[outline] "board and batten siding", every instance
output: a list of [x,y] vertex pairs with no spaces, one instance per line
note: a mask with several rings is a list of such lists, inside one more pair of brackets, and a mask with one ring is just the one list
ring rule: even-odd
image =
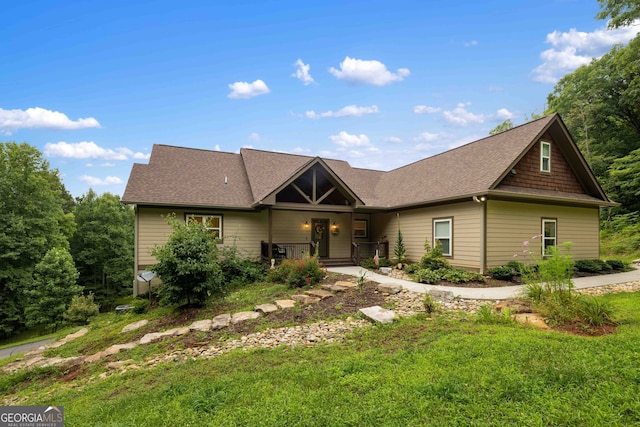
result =
[[223,245],[231,245],[235,243],[240,252],[251,258],[260,258],[260,240],[268,240],[268,219],[267,212],[246,212],[208,211],[197,209],[173,209],[137,207],[137,255],[136,266],[140,270],[149,265],[156,264],[156,259],[150,254],[154,247],[166,243],[172,230],[165,219],[174,212],[177,219],[183,220],[185,213],[196,213],[208,215],[223,215]]
[[393,255],[398,233],[398,218],[399,222],[407,257],[411,262],[418,262],[425,253],[424,246],[425,240],[428,239],[429,244],[433,246],[433,219],[453,218],[453,256],[447,258],[453,266],[479,270],[481,261],[482,237],[482,205],[474,202],[464,202],[441,206],[399,211],[399,219],[396,213],[374,215],[374,228],[380,236],[386,235],[389,241],[389,252]]
[[[572,242],[571,256],[575,259],[582,259],[599,258],[599,209],[595,207],[573,207],[493,200],[488,200],[487,205],[487,263],[489,267],[503,265],[513,260],[526,261],[522,254],[525,249],[536,252],[529,259],[534,258],[539,259],[541,254],[541,239],[532,237],[542,234],[542,219],[557,219],[557,244],[560,249],[564,242]],[[523,246],[525,241],[529,242],[528,246]]]

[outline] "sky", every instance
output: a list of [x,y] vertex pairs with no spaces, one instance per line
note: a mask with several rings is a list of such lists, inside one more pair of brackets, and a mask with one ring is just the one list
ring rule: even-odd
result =
[[609,51],[615,43],[625,44],[640,31],[639,25],[609,32],[604,21],[594,19],[599,10],[597,0],[476,1],[328,1],[304,3],[285,1],[106,1],[67,1],[3,2],[0,30],[0,141],[26,142],[38,148],[52,168],[58,169],[67,190],[76,198],[90,190],[122,195],[133,163],[147,163],[154,143],[238,153],[242,147],[346,160],[353,166],[387,171],[487,136],[494,127],[509,118],[516,125],[545,110],[547,97],[559,78]]

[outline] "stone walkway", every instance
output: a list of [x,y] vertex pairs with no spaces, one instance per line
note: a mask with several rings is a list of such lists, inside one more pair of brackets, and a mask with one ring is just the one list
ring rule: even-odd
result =
[[[329,287],[334,292],[344,291],[358,286],[352,282],[339,282],[334,285],[325,285],[326,290],[311,290],[302,295],[292,296],[292,300],[280,300],[270,304],[257,305],[255,311],[218,315],[212,319],[198,320],[188,326],[146,334],[139,340],[127,343],[113,345],[105,350],[92,355],[66,358],[46,358],[41,355],[48,349],[58,347],[87,333],[89,329],[85,328],[60,340],[25,354],[22,358],[4,366],[2,371],[11,372],[21,369],[59,365],[72,365],[97,362],[108,356],[162,339],[168,336],[178,336],[197,331],[207,331],[225,328],[234,323],[238,323],[257,318],[272,311],[294,307],[296,300],[300,304],[312,304],[330,296]],[[341,341],[348,334],[358,329],[372,325],[372,322],[359,318],[350,317],[344,320],[329,321],[279,328],[253,333],[224,343],[203,345],[198,347],[179,350],[156,356],[144,362],[144,366],[173,361],[183,361],[192,359],[216,357],[238,348],[271,348],[284,345],[288,346],[311,345]],[[424,293],[410,291],[397,285],[382,283],[377,288],[394,310],[375,309],[371,310],[365,309],[363,313],[366,317],[368,311],[383,313],[382,318],[371,318],[373,322],[387,323],[396,317],[410,316],[425,311],[423,303]],[[482,306],[501,302],[472,299],[460,299],[451,292],[436,289],[428,291],[444,310],[474,313]],[[612,292],[640,292],[640,281],[579,290],[583,293],[596,295]],[[102,378],[110,375],[140,368],[132,359],[107,363],[108,370],[98,376]],[[124,326],[122,333],[138,329],[146,325],[148,321],[143,320]]]

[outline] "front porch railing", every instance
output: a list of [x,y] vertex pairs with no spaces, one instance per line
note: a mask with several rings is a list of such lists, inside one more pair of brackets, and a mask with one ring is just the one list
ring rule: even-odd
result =
[[[315,249],[315,245],[314,242],[295,243],[279,242],[272,242],[272,254],[271,258],[276,260],[277,263],[283,259],[300,259],[314,253]],[[270,261],[269,254],[269,242],[261,241],[261,256],[264,261],[268,262]]]
[[385,258],[389,258],[389,242],[354,242],[352,245],[352,260],[356,265],[360,265],[362,259],[373,258],[378,250],[378,256],[380,259]]

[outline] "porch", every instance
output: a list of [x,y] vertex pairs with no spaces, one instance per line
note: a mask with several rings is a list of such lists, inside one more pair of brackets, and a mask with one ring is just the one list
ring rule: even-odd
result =
[[[270,246],[269,242],[261,241],[261,259],[268,263],[273,258],[276,263],[280,263],[283,259],[298,259],[315,254],[318,242],[272,242]],[[353,242],[351,246],[351,257],[326,257],[320,256],[320,261],[326,266],[331,267],[336,266],[359,265],[363,259],[372,258],[377,254],[380,259],[389,257],[389,242]]]

